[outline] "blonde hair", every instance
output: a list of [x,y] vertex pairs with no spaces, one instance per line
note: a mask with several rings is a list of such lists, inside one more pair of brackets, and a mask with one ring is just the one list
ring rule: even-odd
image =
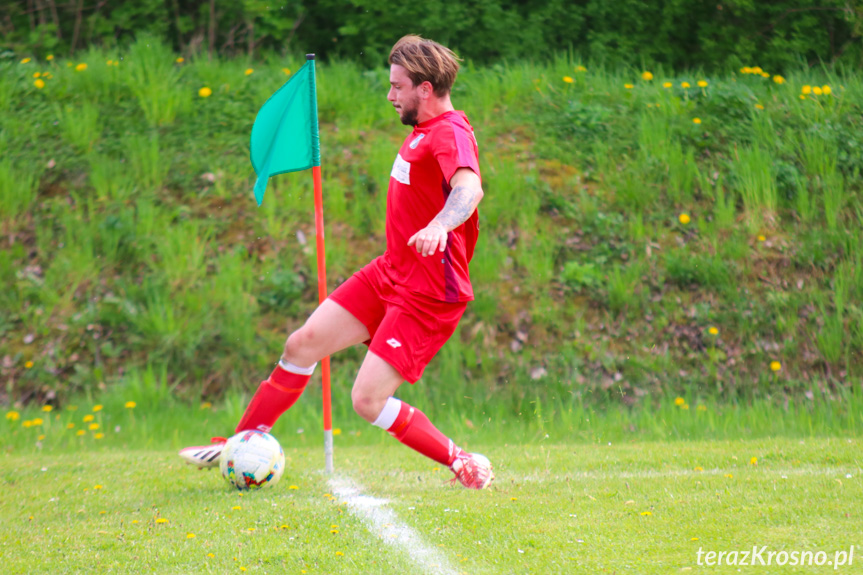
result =
[[417,35],[406,35],[396,42],[391,51],[388,61],[390,65],[399,65],[405,68],[409,77],[415,87],[427,80],[432,85],[435,95],[442,97],[449,93],[459,70],[459,58],[454,52],[438,43],[421,37]]

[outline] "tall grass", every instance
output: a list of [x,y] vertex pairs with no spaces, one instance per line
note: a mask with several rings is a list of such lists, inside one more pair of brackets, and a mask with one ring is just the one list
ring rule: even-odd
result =
[[778,194],[773,167],[773,162],[769,152],[757,146],[742,146],[736,152],[736,161],[734,167],[738,180],[738,190],[742,198],[748,230],[752,233],[775,227],[778,222]]

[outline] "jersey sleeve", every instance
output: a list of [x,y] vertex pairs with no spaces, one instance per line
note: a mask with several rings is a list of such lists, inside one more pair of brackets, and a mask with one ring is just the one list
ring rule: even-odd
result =
[[473,132],[469,127],[451,120],[441,129],[434,147],[434,154],[448,185],[457,170],[464,167],[472,169],[481,178],[478,161],[478,147]]

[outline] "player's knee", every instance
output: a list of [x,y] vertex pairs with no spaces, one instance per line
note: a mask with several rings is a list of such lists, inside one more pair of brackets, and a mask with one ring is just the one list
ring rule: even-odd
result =
[[313,334],[310,328],[305,326],[290,334],[286,341],[283,354],[283,357],[290,361],[311,362],[318,361],[313,356],[312,350]]
[[377,400],[373,397],[355,387],[352,391],[351,397],[354,410],[364,419],[370,422],[374,422],[379,414],[382,408]]

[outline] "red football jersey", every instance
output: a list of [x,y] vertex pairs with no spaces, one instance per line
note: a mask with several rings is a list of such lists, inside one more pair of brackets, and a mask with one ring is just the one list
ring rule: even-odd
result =
[[394,162],[388,189],[386,224],[387,247],[383,259],[385,264],[384,268],[393,281],[413,292],[446,302],[464,302],[474,299],[468,266],[473,254],[478,234],[478,209],[473,213],[467,221],[449,233],[445,251],[424,257],[412,246],[407,245],[408,240],[417,232],[426,227],[443,208],[451,189],[449,182],[457,169],[464,167],[471,168],[479,177],[478,148],[472,127],[462,111],[450,111],[417,125],[404,142]]

